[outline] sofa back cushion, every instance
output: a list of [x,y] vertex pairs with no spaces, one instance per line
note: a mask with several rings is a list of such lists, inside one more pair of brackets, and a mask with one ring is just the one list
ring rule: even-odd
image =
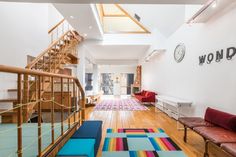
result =
[[153,96],[154,95],[155,97],[155,93],[153,92],[147,91],[145,95],[147,97]]
[[146,95],[147,91],[143,90],[142,89],[141,95],[144,96]]
[[214,109],[208,107],[205,114],[205,120],[211,123],[224,128],[229,130],[236,131],[236,115],[231,114],[224,112]]

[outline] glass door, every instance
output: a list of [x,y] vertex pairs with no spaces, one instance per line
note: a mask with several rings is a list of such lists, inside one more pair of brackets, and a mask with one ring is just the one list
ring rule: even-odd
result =
[[117,74],[111,73],[101,73],[100,78],[100,88],[104,93],[104,95],[130,95],[131,93],[131,86],[134,82],[134,74],[132,73],[115,73]]
[[113,81],[114,74],[112,73],[101,73],[100,86],[101,89],[104,93],[104,95],[112,95],[114,94],[113,90],[114,86]]

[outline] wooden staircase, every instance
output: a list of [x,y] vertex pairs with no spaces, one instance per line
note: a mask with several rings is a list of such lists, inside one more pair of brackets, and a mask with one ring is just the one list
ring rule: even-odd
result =
[[78,64],[77,51],[77,45],[84,39],[74,31],[70,30],[65,33],[57,40],[55,41],[43,52],[29,64],[25,67],[28,69],[38,70],[46,72],[50,72],[57,73],[57,70],[62,68],[63,65],[68,64]]
[[[49,31],[49,35],[51,35],[51,43],[47,49],[45,50],[31,62],[25,67],[27,69],[57,74],[62,69],[64,69],[64,65],[69,64],[79,64],[79,59],[77,56],[77,46],[84,40],[75,30],[69,29],[66,32],[65,29],[64,20],[62,20]],[[27,103],[31,104],[23,107],[23,122],[28,122],[32,114],[36,112],[35,105],[37,103],[38,93],[37,86],[38,88],[37,82],[37,78],[31,75],[24,75],[22,92],[23,98],[23,103]],[[10,111],[12,112],[7,112],[2,115],[2,123],[16,123],[17,115],[15,111]],[[40,84],[41,88],[41,96],[43,96],[45,92],[50,88],[50,77],[43,79]],[[0,102],[4,102],[13,103],[13,107],[15,107],[15,102],[17,102],[17,99],[2,99]],[[54,41],[53,37],[56,31],[58,36],[58,31],[60,27],[64,27],[60,30],[62,35],[55,40]],[[9,89],[8,92],[17,92],[17,89]],[[66,27],[69,28],[71,27]]]

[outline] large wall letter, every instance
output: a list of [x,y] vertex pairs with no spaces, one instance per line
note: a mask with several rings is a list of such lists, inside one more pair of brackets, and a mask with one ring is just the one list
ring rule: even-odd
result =
[[207,57],[207,64],[209,64],[213,61],[214,57],[214,54],[213,53],[209,53]]
[[204,56],[199,56],[199,65],[203,65],[205,63],[206,55],[202,55]]
[[221,59],[223,59],[223,49],[220,51],[216,51],[216,62],[220,62]]
[[229,47],[231,48],[227,48],[226,58],[229,60],[231,60],[236,53],[236,48],[234,47]]

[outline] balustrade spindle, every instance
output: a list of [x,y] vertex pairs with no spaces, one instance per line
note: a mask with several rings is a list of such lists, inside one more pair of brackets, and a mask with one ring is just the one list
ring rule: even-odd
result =
[[[62,105],[61,108],[61,135],[63,135],[63,130],[64,130],[63,126],[64,116],[64,109]],[[61,104],[63,104],[63,78],[61,78]]]
[[39,99],[38,106],[38,156],[41,157],[42,153],[42,131],[41,124],[42,126],[41,121],[42,117],[41,104],[41,76],[38,76],[38,101]]
[[[17,140],[18,146],[17,151],[18,157],[22,157],[22,107],[23,106],[18,106],[17,111]],[[21,86],[22,82],[22,74],[18,74],[17,90],[18,88],[17,97],[18,101],[17,101],[19,105],[21,105],[22,101],[22,84]]]
[[53,38],[53,32],[51,32],[51,43],[52,45],[54,38],[53,40],[54,36]]
[[57,40],[59,36],[59,31],[57,26],[56,30]]
[[62,24],[62,34],[64,34],[64,21]]
[[69,77],[67,81],[68,89],[68,108],[69,106],[68,111],[68,128],[70,128],[70,117],[71,119],[70,115],[71,107],[72,105],[70,99],[71,98],[70,93],[70,80]]
[[[78,106],[78,119],[80,126],[82,124],[81,121],[81,117],[80,110],[81,110]],[[80,94],[79,90],[81,89],[78,89],[78,103],[80,104],[81,103]]]
[[51,51],[49,54],[49,72],[51,72]]
[[73,79],[73,106],[74,120],[74,125],[76,121],[76,101],[75,88],[75,83]]
[[51,136],[52,144],[54,144],[54,102],[55,98],[54,91],[54,79],[55,78],[51,77],[51,95],[52,99],[51,108]]

